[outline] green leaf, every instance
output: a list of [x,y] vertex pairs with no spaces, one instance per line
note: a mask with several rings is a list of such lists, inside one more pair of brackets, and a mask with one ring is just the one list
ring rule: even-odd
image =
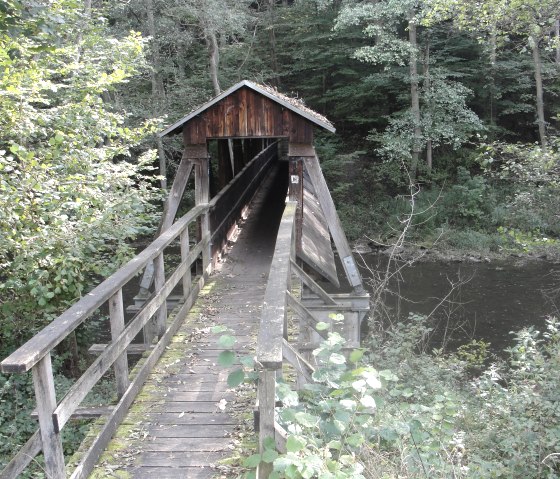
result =
[[303,412],[298,412],[295,414],[295,418],[296,422],[306,427],[313,427],[317,425],[319,418],[311,414]]
[[326,330],[330,328],[330,326],[328,323],[324,322],[319,322],[315,324],[315,329],[318,331],[322,331]]
[[272,463],[279,455],[277,451],[272,449],[268,449],[263,452],[262,457],[262,461],[266,463]]
[[345,364],[346,360],[346,359],[344,356],[344,355],[337,353],[332,353],[329,358],[329,362],[339,365]]
[[227,350],[221,352],[218,357],[218,363],[220,366],[227,367],[231,366],[235,361],[236,357],[236,354],[232,351]]
[[228,329],[226,326],[222,325],[216,325],[218,326],[214,326],[211,328],[211,332],[214,334],[219,334],[228,331]]
[[236,342],[236,340],[233,336],[229,335],[223,335],[219,338],[218,343],[219,347],[223,348],[224,349],[229,349],[233,347]]
[[304,438],[300,436],[290,435],[287,440],[286,444],[286,448],[288,452],[292,452],[293,453],[298,452],[304,448],[305,448],[307,444]]
[[358,363],[362,358],[364,356],[365,350],[361,349],[355,349],[350,353],[349,358],[350,362],[354,363]]
[[259,454],[255,454],[250,456],[243,461],[243,465],[244,467],[253,468],[257,467],[261,461],[261,455]]
[[237,369],[228,375],[227,383],[229,387],[233,388],[238,386],[239,385],[243,382],[245,378],[245,374],[243,370],[241,369]]
[[374,398],[372,396],[366,395],[360,399],[360,403],[366,408],[371,409],[376,407],[376,403]]
[[272,437],[266,437],[263,442],[263,447],[267,450],[275,450],[276,448],[276,443],[274,438]]

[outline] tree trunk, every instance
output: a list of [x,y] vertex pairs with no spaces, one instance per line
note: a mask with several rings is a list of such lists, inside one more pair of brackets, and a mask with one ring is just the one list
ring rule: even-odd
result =
[[215,95],[219,95],[221,92],[218,76],[219,56],[219,48],[217,39],[215,31],[208,31],[206,35],[206,42],[209,50],[210,62],[210,75]]
[[275,30],[275,19],[276,21],[275,8],[276,10],[275,0],[269,0],[269,31],[270,53],[272,70],[274,75],[271,80],[274,85],[278,86],[278,77],[279,69],[277,56],[277,52]]
[[555,60],[557,65],[560,65],[560,19],[557,19],[555,23],[555,27],[556,47],[556,56]]
[[151,51],[152,67],[151,76],[152,88],[153,112],[155,115],[159,114],[162,102],[165,96],[163,83],[160,71],[161,67],[161,63],[158,38],[155,25],[155,17],[153,0],[145,0],[145,4],[147,16],[147,21],[148,33],[151,38]]
[[547,145],[546,130],[546,125],[544,111],[544,97],[543,90],[542,67],[538,39],[534,37],[530,37],[530,42],[532,50],[534,65],[534,72],[536,87],[537,122],[538,126],[540,143],[542,148],[546,149]]
[[417,58],[417,34],[416,25],[414,22],[413,15],[409,15],[411,19],[408,25],[409,31],[410,53],[410,78],[411,100],[411,108],[413,124],[413,137],[412,154],[410,175],[411,181],[415,181],[421,149],[420,107],[418,85]]
[[[152,96],[152,113],[154,117],[158,117],[161,113],[165,96],[165,92],[160,72],[161,63],[158,39],[155,24],[154,5],[152,0],[145,0],[145,5],[146,9],[148,33],[151,38],[152,67],[151,72]],[[159,167],[161,179],[161,187],[163,190],[167,189],[167,180],[166,178],[167,170],[162,138],[156,138],[159,161]]]
[[495,127],[496,124],[496,74],[497,52],[497,37],[495,28],[492,32],[490,39],[490,87],[489,104],[490,124]]
[[[423,69],[425,90],[429,95],[431,92],[430,64],[430,42],[428,37],[426,48],[426,52],[424,58]],[[429,175],[432,171],[433,155],[432,141],[428,135],[426,146],[426,164]],[[431,106],[433,105],[428,104],[427,107],[428,115],[431,111]],[[431,94],[429,97],[431,98]]]

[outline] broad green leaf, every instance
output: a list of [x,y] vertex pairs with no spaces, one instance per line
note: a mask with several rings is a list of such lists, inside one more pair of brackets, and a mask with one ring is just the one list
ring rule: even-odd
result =
[[316,426],[319,420],[319,418],[311,414],[304,412],[297,412],[295,415],[295,420],[300,424],[303,426],[308,427],[312,427]]
[[243,370],[241,369],[237,369],[228,375],[227,383],[229,387],[236,387],[241,384],[244,380],[245,378],[245,374]]
[[253,468],[258,466],[261,461],[261,455],[259,454],[255,454],[248,457],[243,461],[243,465],[244,467]]
[[306,447],[307,443],[304,438],[300,436],[291,435],[287,437],[286,448],[288,452],[294,452],[292,453],[298,452],[304,448]]
[[330,326],[328,323],[324,322],[319,322],[315,324],[315,329],[318,331],[322,331],[326,330],[330,328]]
[[337,353],[332,353],[329,358],[329,362],[339,365],[345,364],[346,360],[346,359],[344,356],[344,355]]
[[221,335],[218,341],[218,346],[224,349],[229,349],[233,347],[236,342],[236,340],[233,336],[229,335]]
[[266,449],[262,454],[262,461],[266,463],[272,463],[279,455],[277,451],[273,449]]
[[231,366],[235,361],[236,357],[236,354],[232,351],[227,350],[221,352],[218,357],[218,363],[220,366],[227,367]]
[[350,353],[349,358],[350,362],[354,363],[358,363],[362,358],[364,356],[365,350],[361,349],[355,349]]

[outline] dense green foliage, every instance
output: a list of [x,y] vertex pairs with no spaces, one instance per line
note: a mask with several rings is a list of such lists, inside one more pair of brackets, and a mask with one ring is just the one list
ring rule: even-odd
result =
[[[407,238],[416,244],[482,252],[536,251],[557,254],[560,238],[560,147],[559,132],[560,8],[556,0],[417,0],[257,0],[131,0],[127,2],[0,0],[0,357],[4,357],[122,263],[131,253],[130,241],[153,227],[160,194],[154,186],[155,146],[151,137],[155,129],[178,118],[219,91],[245,78],[277,86],[281,91],[300,97],[336,124],[337,136],[317,134],[317,148],[347,234],[352,240],[365,236],[388,245],[407,227]],[[555,332],[542,344],[528,333],[499,380],[488,371],[473,382],[458,357],[406,356],[424,325],[414,321],[407,331],[392,331],[392,340],[375,345],[371,365],[392,372],[384,375],[332,362],[325,351],[325,371],[342,379],[336,387],[323,377],[317,386],[326,397],[342,387],[345,403],[337,400],[339,414],[353,417],[367,407],[347,374],[379,379],[384,388],[368,393],[385,412],[362,424],[375,444],[367,453],[387,467],[378,477],[442,475],[501,477],[548,477],[550,463],[541,455],[557,446],[557,429],[544,429],[547,420],[553,423],[548,390],[555,385],[551,374],[558,343]],[[339,445],[316,433],[321,429],[285,412],[286,427],[302,428],[291,441],[291,455],[279,461],[278,472],[287,476],[307,461],[311,472],[314,467],[339,468],[335,474],[359,474],[348,458],[331,465],[317,462],[316,451],[333,451],[343,457],[364,456],[364,445],[349,433]],[[0,376],[0,467],[35,427],[28,414],[32,407],[30,378]],[[158,145],[167,152],[170,178],[181,153],[177,140]],[[295,411],[321,415],[324,403],[294,404]],[[510,441],[509,437],[525,437],[520,425],[528,421],[535,425],[525,443]],[[410,375],[422,359],[428,365],[422,375]],[[406,390],[419,387],[422,394],[411,399]],[[496,416],[490,415],[488,396],[495,402]],[[62,392],[70,379],[57,375]],[[430,449],[430,438],[438,438],[440,449]],[[69,369],[63,358],[56,363],[57,370]],[[535,399],[530,389],[547,391]],[[415,439],[422,439],[427,449],[419,448]],[[323,350],[340,347],[335,340]]]
[[335,332],[313,353],[319,365],[313,376],[315,383],[306,385],[298,394],[286,384],[279,384],[278,395],[283,405],[279,413],[279,422],[288,432],[286,454],[275,453],[272,446],[261,455],[250,456],[244,463],[248,467],[262,460],[273,463],[275,478],[362,478],[375,479],[401,477],[412,478],[556,478],[559,473],[560,424],[557,391],[559,384],[560,332],[557,320],[550,319],[546,331],[524,330],[515,335],[514,345],[507,351],[508,359],[488,364],[486,345],[477,343],[452,354],[427,352],[427,341],[432,331],[425,317],[413,315],[407,321],[371,336],[364,350],[355,350],[345,357],[342,353],[343,339]]

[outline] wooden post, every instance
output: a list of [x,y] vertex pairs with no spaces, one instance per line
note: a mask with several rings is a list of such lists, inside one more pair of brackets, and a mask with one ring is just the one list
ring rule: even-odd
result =
[[[154,262],[155,274],[155,292],[157,293],[165,286],[165,276],[164,257],[163,252],[158,255]],[[167,319],[167,306],[165,300],[158,310],[155,317],[155,331],[158,337],[161,338],[165,332]]]
[[[115,341],[124,329],[125,324],[124,319],[124,313],[122,288],[110,298],[109,303],[110,323],[112,340]],[[117,394],[119,399],[123,396],[129,386],[128,365],[127,353],[125,352],[114,362],[114,371],[117,389]]]
[[[188,255],[190,250],[189,239],[189,235],[188,224],[182,232],[180,237],[181,259],[183,261],[185,261]],[[185,299],[189,296],[192,287],[191,268],[189,267],[183,277],[183,282],[182,280],[183,288],[183,295]]]
[[[258,396],[259,412],[259,451],[261,454],[265,451],[264,443],[267,438],[271,438],[275,440],[275,421],[274,416],[275,410],[276,370],[265,369],[259,372]],[[257,469],[257,479],[267,479],[273,470],[272,464],[261,461]]]
[[[157,236],[164,232],[172,225],[177,212],[193,167],[193,163],[187,157],[189,151],[185,150],[174,180],[168,197],[165,203],[161,221],[159,229],[156,235]],[[149,289],[153,282],[154,270],[153,262],[149,262],[146,267],[140,285],[139,298],[144,299],[149,296]]]
[[[202,158],[197,161],[195,169],[195,205],[207,204],[209,201],[209,176],[208,172],[209,164],[208,158]],[[200,221],[199,236],[198,240],[200,240],[210,233],[209,228],[209,213],[207,212],[202,216]],[[203,260],[203,272],[210,273],[211,263],[211,246],[209,243],[208,248],[204,249],[202,254]]]
[[300,254],[302,246],[303,203],[303,162],[301,157],[295,157],[289,156],[289,200],[297,202],[295,230],[296,230],[295,241],[296,252]]
[[38,418],[40,427],[43,453],[45,461],[45,470],[46,474],[49,479],[66,479],[66,474],[62,444],[60,432],[55,430],[53,422],[52,415],[56,408],[56,398],[50,353],[46,354],[32,369],[35,393],[37,405]]

